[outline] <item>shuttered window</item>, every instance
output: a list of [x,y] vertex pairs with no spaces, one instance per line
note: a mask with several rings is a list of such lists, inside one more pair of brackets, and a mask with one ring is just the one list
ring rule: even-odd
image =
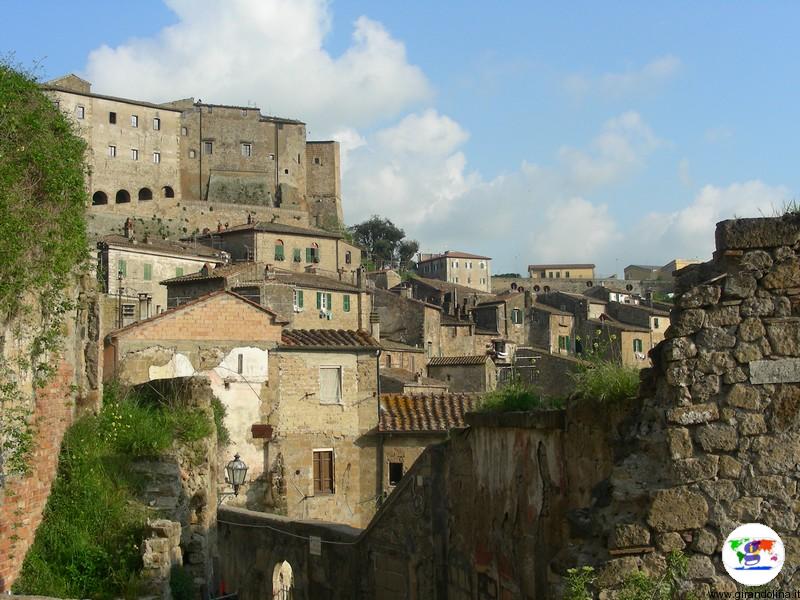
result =
[[341,404],[342,400],[342,395],[341,376],[342,372],[341,367],[320,367],[320,404]]
[[127,265],[125,260],[123,259],[119,259],[118,264],[118,271],[122,273],[123,277],[127,277]]
[[311,248],[306,248],[306,257],[305,262],[309,263],[312,262],[313,256],[313,249]]
[[334,459],[332,450],[313,451],[314,494],[334,494]]
[[143,264],[144,270],[144,280],[149,281],[152,279],[152,265],[148,263]]
[[350,312],[350,296],[346,294],[343,297],[343,308],[344,312]]
[[299,248],[294,248],[293,251],[293,261],[296,262],[301,262],[301,249]]
[[294,303],[297,308],[303,308],[304,304],[304,301],[303,290],[295,290],[294,293]]

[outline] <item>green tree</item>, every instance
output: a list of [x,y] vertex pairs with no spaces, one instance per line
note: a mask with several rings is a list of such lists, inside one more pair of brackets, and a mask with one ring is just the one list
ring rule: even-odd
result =
[[377,266],[399,263],[400,269],[404,270],[419,248],[418,241],[405,239],[405,231],[393,224],[391,220],[374,215],[370,219],[349,228],[354,240],[367,251],[369,260]]

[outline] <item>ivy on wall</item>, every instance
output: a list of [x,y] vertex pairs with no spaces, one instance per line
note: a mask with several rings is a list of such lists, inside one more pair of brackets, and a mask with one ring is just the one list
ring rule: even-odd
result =
[[64,316],[72,306],[63,294],[72,273],[87,262],[85,223],[87,195],[84,185],[87,169],[85,160],[86,144],[76,133],[74,125],[42,91],[32,75],[4,60],[0,60],[0,258],[0,324],[2,331],[0,338],[0,484],[5,475],[25,472],[24,458],[32,441],[30,418],[32,399],[23,394],[21,384],[30,380],[34,389],[43,386],[53,374],[52,353],[58,349],[63,335]]

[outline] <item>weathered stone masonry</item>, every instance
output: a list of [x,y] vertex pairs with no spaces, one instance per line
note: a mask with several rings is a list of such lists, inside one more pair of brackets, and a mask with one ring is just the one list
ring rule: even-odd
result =
[[659,574],[669,550],[682,550],[689,555],[688,586],[701,596],[714,590],[736,590],[721,563],[721,547],[728,534],[741,523],[759,521],[775,529],[786,545],[786,565],[773,586],[800,590],[800,539],[797,535],[800,496],[797,486],[800,475],[800,255],[800,216],[792,215],[780,218],[731,220],[717,224],[717,250],[712,261],[678,271],[676,306],[666,340],[652,351],[654,366],[643,379],[641,407],[628,456],[617,462],[610,480],[612,503],[594,512],[594,521],[617,556],[604,564],[597,582],[600,588],[613,588],[635,569]]

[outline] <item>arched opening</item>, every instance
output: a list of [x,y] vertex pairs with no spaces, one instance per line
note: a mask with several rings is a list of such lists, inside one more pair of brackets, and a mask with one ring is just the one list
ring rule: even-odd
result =
[[141,201],[152,200],[153,195],[152,191],[148,188],[141,188],[138,193],[138,200]]
[[293,596],[293,573],[291,565],[287,561],[283,561],[276,564],[273,572],[272,585],[272,600],[291,600]]
[[92,199],[92,205],[104,205],[108,203],[108,197],[106,193],[98,190],[93,194]]
[[170,186],[164,186],[162,189],[162,193],[164,198],[174,198],[175,196],[173,188]]
[[130,203],[131,199],[129,192],[123,189],[117,192],[115,199],[116,203]]

